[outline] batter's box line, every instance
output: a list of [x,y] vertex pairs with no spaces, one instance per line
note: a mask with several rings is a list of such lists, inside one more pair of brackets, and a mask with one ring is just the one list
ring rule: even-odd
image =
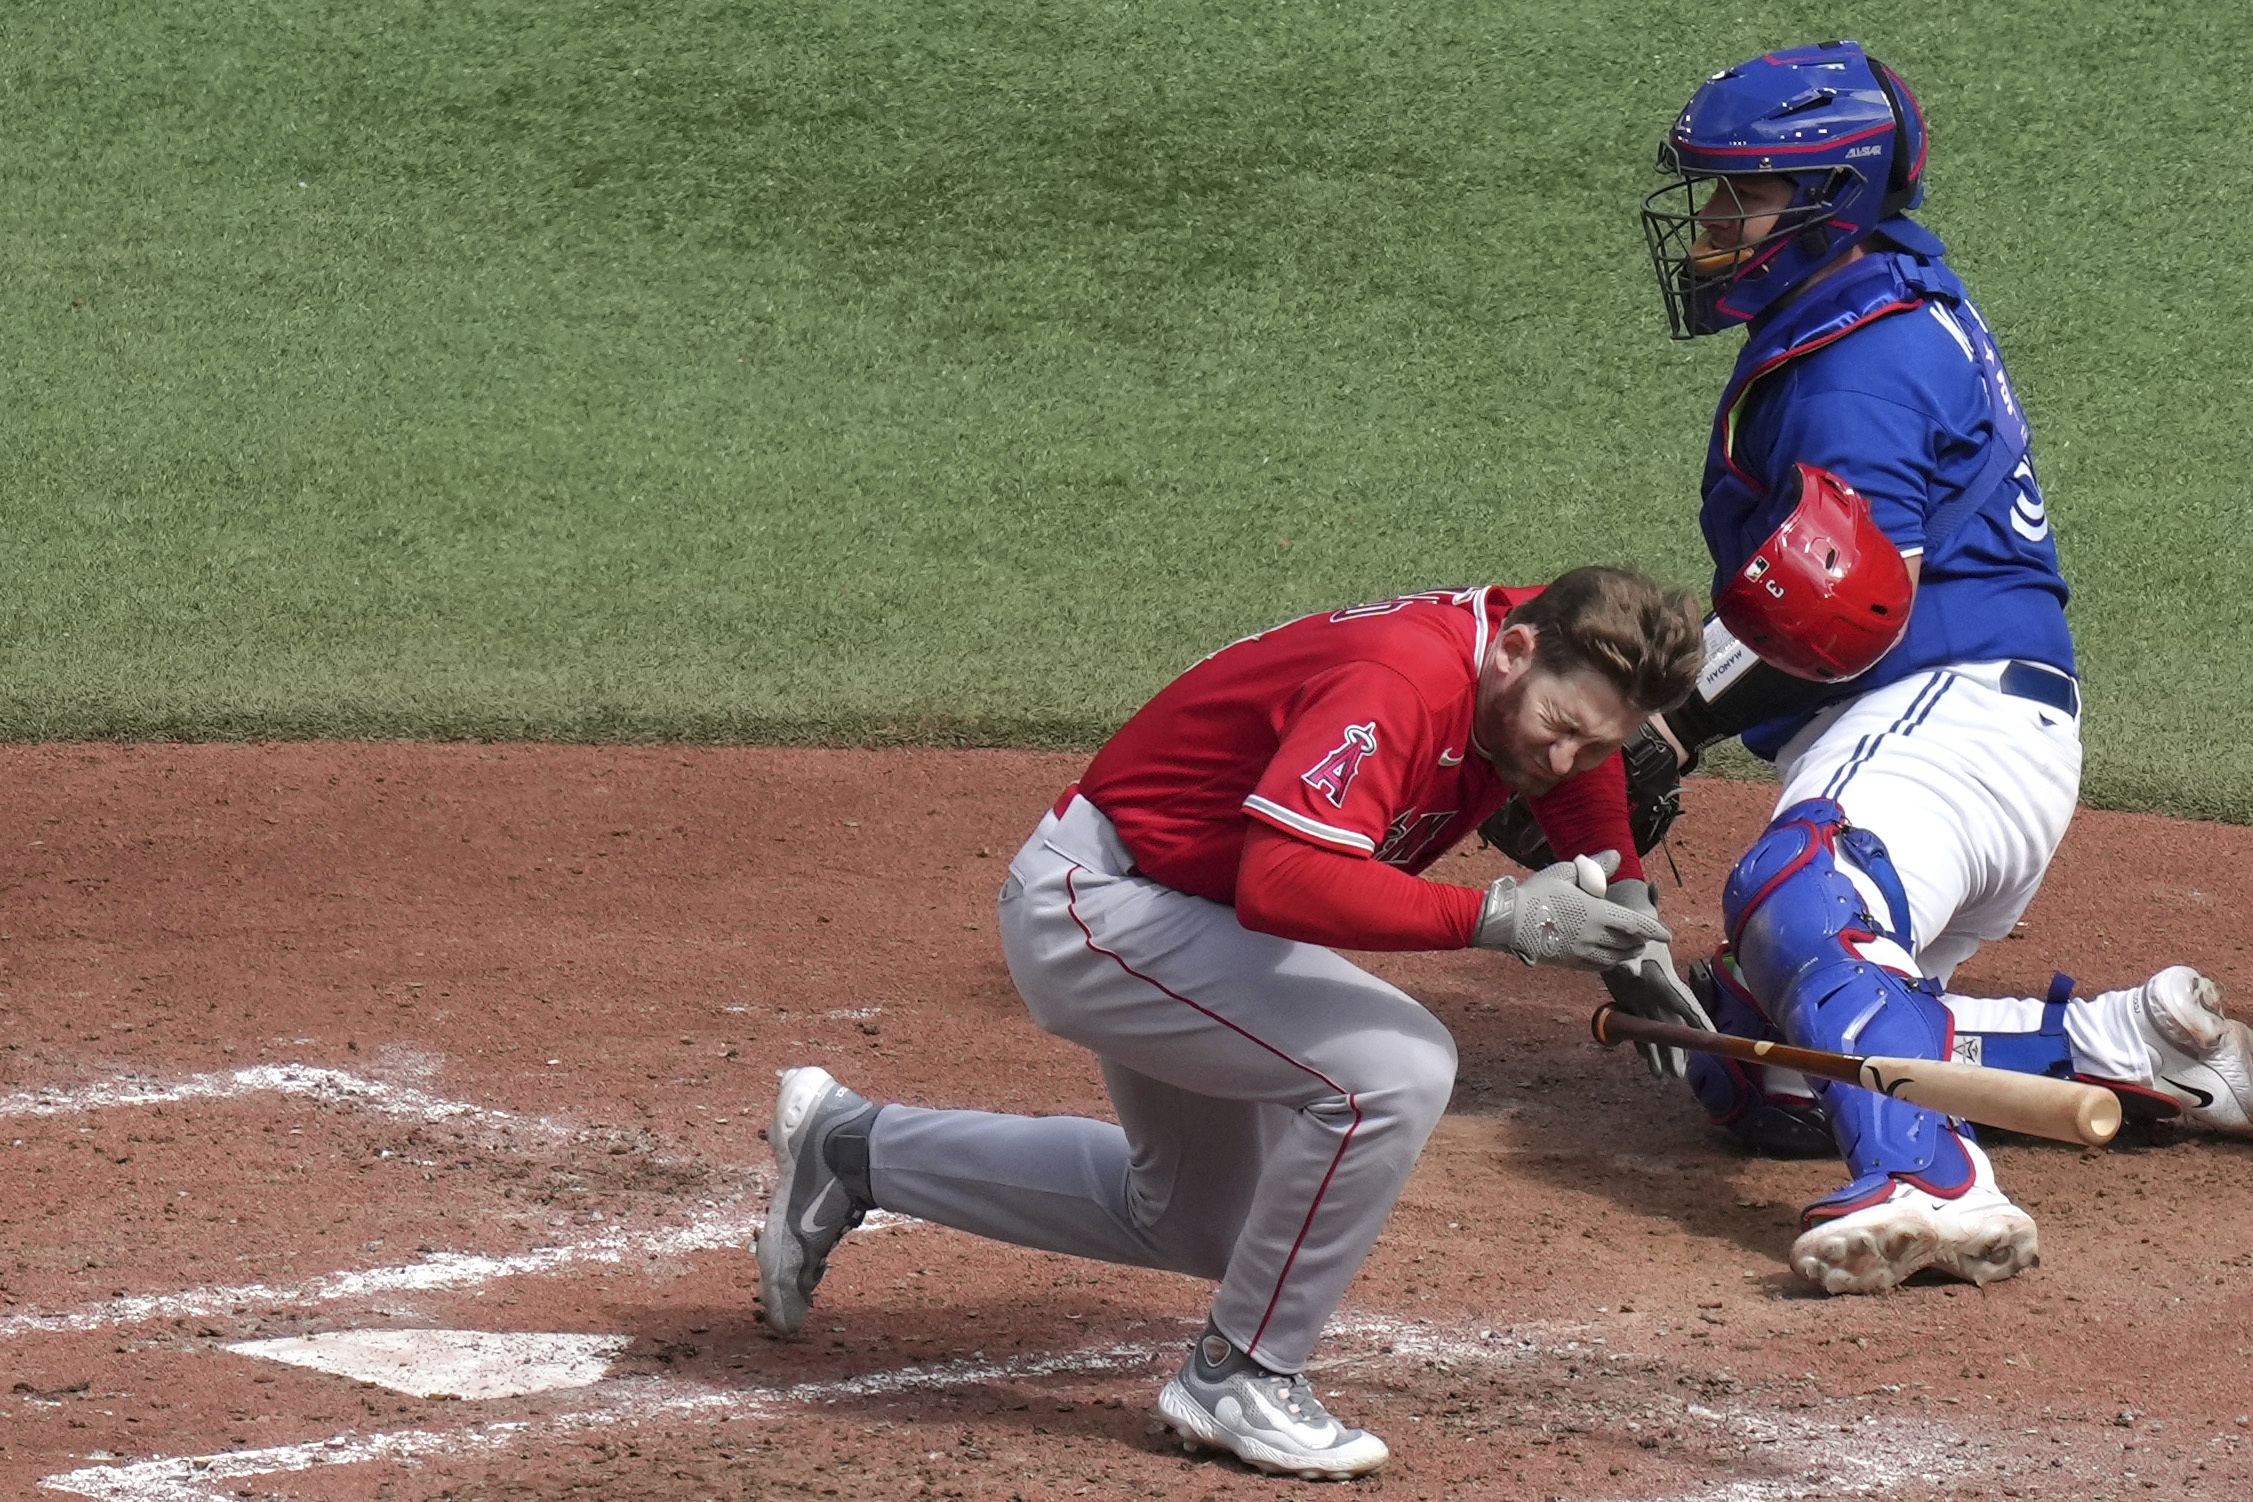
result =
[[[663,1231],[607,1233],[578,1241],[508,1254],[432,1252],[412,1263],[330,1274],[286,1284],[247,1283],[156,1295],[129,1295],[67,1311],[27,1311],[0,1319],[0,1341],[33,1334],[86,1332],[165,1320],[222,1316],[243,1308],[296,1311],[369,1301],[389,1294],[469,1291],[506,1278],[553,1274],[593,1266],[620,1266],[724,1249],[748,1250],[761,1213],[733,1205],[699,1217],[686,1226]],[[907,1228],[924,1224],[909,1217],[874,1211],[864,1224],[863,1231]]]
[[261,1065],[167,1081],[130,1074],[71,1088],[53,1087],[0,1097],[0,1118],[23,1116],[41,1117],[184,1102],[229,1100],[260,1093],[274,1093],[360,1107],[386,1115],[431,1123],[466,1118],[486,1127],[524,1128],[559,1137],[579,1136],[579,1130],[546,1117],[533,1117],[436,1096],[422,1090],[319,1066],[286,1063]]
[[528,1420],[503,1421],[450,1431],[408,1430],[366,1435],[350,1434],[296,1444],[90,1467],[43,1477],[41,1487],[108,1502],[231,1502],[236,1483],[252,1478],[339,1464],[390,1461],[405,1464],[499,1449],[514,1443],[669,1418],[706,1418],[714,1421],[773,1420],[832,1404],[1005,1381],[1104,1374],[1145,1368],[1178,1346],[1122,1345],[993,1361],[968,1360],[897,1369],[828,1382],[730,1390],[700,1385],[689,1391],[642,1397],[651,1385],[671,1385],[671,1378],[634,1378],[606,1385],[627,1390],[624,1400],[606,1407]]
[[[433,1125],[461,1120],[476,1130],[475,1148],[493,1152],[520,1151],[519,1132],[536,1134],[559,1144],[593,1143],[646,1151],[650,1163],[659,1167],[702,1166],[702,1159],[653,1150],[650,1145],[671,1140],[649,1129],[577,1126],[551,1117],[534,1117],[434,1095],[419,1089],[320,1066],[283,1062],[165,1082],[131,1073],[74,1088],[52,1087],[0,1097],[0,1117],[48,1117],[106,1109],[144,1107],[180,1102],[224,1102],[266,1092],[301,1098],[323,1105],[369,1110],[384,1116]],[[751,1167],[740,1174],[754,1190],[765,1192],[769,1174]]]
[[[777,1421],[841,1403],[1055,1376],[1105,1375],[1142,1370],[1180,1357],[1185,1341],[1128,1343],[996,1360],[973,1359],[907,1366],[826,1382],[734,1390],[699,1385],[690,1391],[642,1396],[678,1380],[645,1376],[606,1384],[626,1396],[597,1409],[441,1431],[416,1430],[340,1435],[323,1441],[83,1468],[42,1478],[42,1487],[108,1502],[228,1502],[233,1483],[257,1476],[308,1470],[316,1466],[389,1460],[405,1464],[498,1449],[517,1442],[668,1417]],[[1686,1415],[1738,1433],[1764,1446],[1778,1446],[1795,1475],[1728,1479],[1680,1496],[1677,1502],[1779,1502],[1812,1497],[1880,1494],[1913,1481],[1936,1484],[1982,1469],[1949,1452],[1960,1443],[1955,1430],[1929,1421],[1868,1423],[1842,1441],[1833,1422],[1779,1416],[1734,1403],[1723,1411],[1690,1404]],[[1365,1348],[1335,1365],[1362,1369],[1440,1358],[1467,1364],[1524,1360],[1530,1352],[1556,1359],[1585,1357],[1587,1352],[1530,1342],[1518,1333],[1477,1332],[1376,1315],[1355,1314],[1331,1333]]]
[[[1637,1395],[1628,1406],[1641,1410],[1663,1406],[1670,1422],[1727,1435],[1745,1445],[1748,1452],[1771,1451],[1793,1470],[1789,1476],[1733,1478],[1654,1502],[1801,1502],[1805,1499],[1881,1495],[1913,1482],[1935,1485],[1984,1469],[1964,1459],[1966,1435],[1928,1418],[1872,1417],[1842,1437],[1836,1419],[1808,1419],[1751,1404],[1719,1398],[1720,1408],[1669,1393]],[[1349,1348],[1308,1370],[1360,1369],[1387,1361],[1424,1361],[1445,1370],[1537,1360],[1582,1362],[1654,1361],[1667,1370],[1681,1366],[1675,1359],[1641,1352],[1614,1351],[1592,1339],[1595,1325],[1543,1323],[1477,1331],[1349,1310],[1333,1322],[1326,1335]],[[1590,1431],[1618,1430],[1628,1416],[1623,1406],[1583,1400],[1573,1410]]]

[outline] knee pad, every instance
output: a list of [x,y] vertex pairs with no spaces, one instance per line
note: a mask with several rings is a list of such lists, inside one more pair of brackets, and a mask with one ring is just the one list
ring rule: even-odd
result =
[[[1953,1017],[1939,999],[1939,984],[1914,973],[1905,894],[1884,843],[1870,832],[1851,828],[1837,802],[1819,797],[1782,811],[1733,870],[1724,892],[1724,926],[1744,989],[1791,1044],[1847,1053],[1942,1059],[1951,1053]],[[1883,1193],[1890,1178],[1905,1179],[1933,1193],[1950,1196],[1970,1186],[1974,1170],[1953,1123],[1938,1114],[1860,1088],[1823,1082],[1814,1086],[1830,1120],[1837,1148],[1855,1174],[1856,1198]]]
[[[1710,1117],[1748,1150],[1760,1156],[1783,1158],[1827,1157],[1836,1152],[1827,1113],[1799,1076],[1715,1055],[1692,1052],[1688,1058],[1687,1081]],[[1712,961],[1689,965],[1685,979],[1721,1032],[1739,1037],[1780,1041],[1782,1037],[1736,976],[1725,944]],[[1778,1088],[1785,1081],[1797,1082],[1800,1088]]]

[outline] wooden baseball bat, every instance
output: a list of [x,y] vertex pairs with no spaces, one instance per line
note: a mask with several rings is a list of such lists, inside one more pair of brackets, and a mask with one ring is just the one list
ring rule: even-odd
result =
[[1943,1113],[2005,1130],[2062,1141],[2102,1146],[2117,1134],[2123,1117],[2119,1100],[2111,1091],[2089,1084],[1950,1061],[1842,1054],[1744,1038],[1633,1016],[1607,1004],[1596,1011],[1590,1024],[1597,1041],[1607,1047],[1627,1041],[1682,1048],[1777,1067],[1886,1094]]

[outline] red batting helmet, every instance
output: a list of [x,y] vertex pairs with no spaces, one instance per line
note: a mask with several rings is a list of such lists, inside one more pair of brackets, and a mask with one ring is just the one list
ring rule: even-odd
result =
[[1848,680],[1876,664],[1900,639],[1907,628],[1914,587],[1898,547],[1876,526],[1865,499],[1834,473],[1802,463],[1795,466],[1800,496],[1793,511],[1715,596],[1716,615],[1732,634],[1766,661],[1795,677],[1821,681]]

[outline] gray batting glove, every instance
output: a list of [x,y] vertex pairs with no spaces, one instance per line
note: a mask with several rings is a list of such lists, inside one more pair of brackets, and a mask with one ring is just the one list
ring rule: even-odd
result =
[[1601,896],[1621,857],[1614,850],[1593,857],[1578,857],[1549,866],[1521,882],[1507,875],[1490,884],[1473,943],[1476,947],[1509,951],[1528,964],[1557,963],[1584,970],[1605,971],[1633,960],[1655,942],[1663,949],[1672,936],[1652,913],[1638,912]]
[[[1650,942],[1625,963],[1605,971],[1601,978],[1614,1003],[1623,1011],[1651,1020],[1676,1023],[1708,1031],[1716,1029],[1697,997],[1679,977],[1666,942]],[[1648,882],[1630,879],[1610,883],[1606,896],[1612,903],[1656,919],[1655,891]],[[1680,1078],[1686,1073],[1686,1055],[1682,1049],[1638,1042],[1637,1051],[1655,1079]]]

